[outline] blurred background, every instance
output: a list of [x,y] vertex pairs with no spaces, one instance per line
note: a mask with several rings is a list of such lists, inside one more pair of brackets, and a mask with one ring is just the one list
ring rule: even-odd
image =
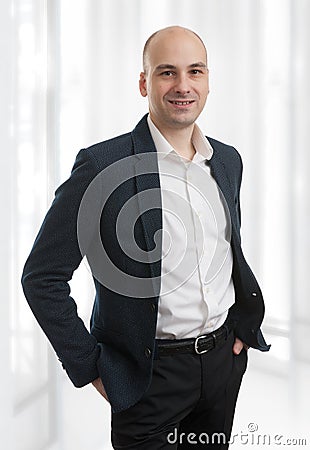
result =
[[[266,317],[263,329],[271,350],[267,355],[250,350],[249,364],[237,406],[234,434],[248,434],[248,443],[237,438],[231,449],[264,448],[264,443],[255,438],[260,434],[295,439],[294,448],[305,448],[303,438],[310,445],[308,408],[310,365],[309,237],[310,108],[310,0],[2,0],[0,6],[1,81],[0,85],[1,189],[2,218],[0,222],[1,260],[0,344],[1,355],[0,442],[4,450],[110,450],[110,413],[108,405],[91,386],[76,390],[66,376],[45,337],[34,320],[21,290],[20,279],[22,268],[57,186],[68,177],[78,149],[132,129],[147,109],[147,101],[139,96],[138,85],[142,48],[147,37],[157,29],[176,23],[191,28],[202,37],[208,47],[211,90],[205,110],[198,121],[205,134],[235,146],[243,157],[244,173],[241,197],[243,218],[242,225],[244,251],[263,289],[266,305]],[[83,262],[70,284],[80,315],[88,325],[94,291],[87,267]]]

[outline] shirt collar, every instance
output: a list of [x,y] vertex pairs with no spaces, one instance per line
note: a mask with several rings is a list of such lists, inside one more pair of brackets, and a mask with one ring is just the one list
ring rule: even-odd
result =
[[[197,124],[195,123],[192,136],[192,142],[196,151],[195,159],[204,160],[210,160],[213,154],[213,149],[207,138],[203,134]],[[158,159],[162,159],[166,157],[169,153],[173,152],[177,152],[166,139],[163,135],[154,124],[149,115],[148,114],[147,120],[151,135],[158,153]]]

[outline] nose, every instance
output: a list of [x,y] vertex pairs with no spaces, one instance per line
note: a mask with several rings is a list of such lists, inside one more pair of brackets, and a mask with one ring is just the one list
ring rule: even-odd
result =
[[189,93],[191,89],[190,90],[189,81],[186,75],[187,74],[179,74],[176,80],[175,89],[176,93],[184,95]]

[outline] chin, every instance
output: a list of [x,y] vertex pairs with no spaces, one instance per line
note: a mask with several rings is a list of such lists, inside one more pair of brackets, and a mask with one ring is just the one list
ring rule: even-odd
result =
[[191,126],[196,120],[198,116],[196,118],[196,116],[194,117],[187,117],[182,119],[177,117],[173,119],[172,120],[175,126],[184,127]]

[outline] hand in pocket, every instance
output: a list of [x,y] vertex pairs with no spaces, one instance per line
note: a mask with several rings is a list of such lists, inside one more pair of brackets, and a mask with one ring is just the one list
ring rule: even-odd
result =
[[92,383],[93,385],[100,394],[108,401],[109,401],[105,390],[101,379],[99,376],[98,378],[93,381]]

